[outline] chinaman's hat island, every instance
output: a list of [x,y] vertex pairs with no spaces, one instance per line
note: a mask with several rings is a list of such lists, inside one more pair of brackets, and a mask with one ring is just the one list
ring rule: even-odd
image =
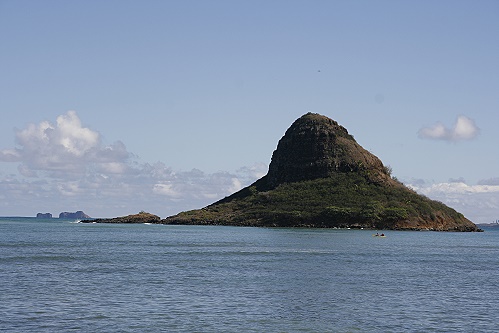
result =
[[391,168],[382,164],[380,159],[360,146],[349,132],[334,120],[319,114],[307,113],[295,121],[280,140],[273,154],[268,173],[249,186],[204,208],[184,212],[162,219],[155,215],[143,212],[138,214],[110,219],[85,220],[85,222],[128,223],[150,223],[182,225],[213,225],[279,227],[354,228],[405,230],[466,231],[481,231],[478,227],[460,213],[442,203],[418,194],[391,176]]

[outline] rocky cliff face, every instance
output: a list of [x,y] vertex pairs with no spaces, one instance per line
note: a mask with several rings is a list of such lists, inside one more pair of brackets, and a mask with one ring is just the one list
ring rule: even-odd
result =
[[308,113],[295,121],[280,140],[277,147],[272,156],[267,178],[270,186],[275,187],[280,184],[328,177],[337,172],[348,172],[369,171],[373,180],[392,182],[381,161],[375,156],[361,147],[349,133],[346,129],[333,120],[321,115]]

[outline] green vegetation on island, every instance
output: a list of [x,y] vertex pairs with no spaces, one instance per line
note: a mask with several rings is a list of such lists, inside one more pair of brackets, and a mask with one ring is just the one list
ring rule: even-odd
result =
[[[389,187],[371,182],[360,174],[338,174],[333,177],[282,184],[270,191],[260,187],[258,182],[235,194],[205,208],[181,213],[164,221],[174,224],[205,224],[228,225],[285,227],[338,227],[386,229],[439,230],[475,231],[476,227],[461,214],[440,202],[431,200],[408,189],[402,185]],[[265,183],[264,178],[259,183]]]
[[98,219],[82,220],[81,223],[123,223],[127,224],[148,223],[160,223],[160,217],[156,215],[143,211],[142,211],[137,214],[133,214],[125,216],[113,218],[106,218]]

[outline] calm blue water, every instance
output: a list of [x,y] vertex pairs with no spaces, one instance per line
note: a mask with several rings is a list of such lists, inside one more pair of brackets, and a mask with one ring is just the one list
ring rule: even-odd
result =
[[11,332],[353,332],[499,332],[499,231],[491,230],[481,233],[387,232],[387,238],[372,237],[372,231],[356,230],[286,229],[221,227],[142,225],[78,224],[65,220],[38,220],[31,218],[0,218],[0,331]]

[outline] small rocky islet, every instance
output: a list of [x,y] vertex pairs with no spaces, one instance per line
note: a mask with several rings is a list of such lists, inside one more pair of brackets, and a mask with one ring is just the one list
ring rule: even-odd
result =
[[90,219],[82,220],[81,223],[119,223],[123,224],[138,223],[152,223],[156,224],[160,223],[161,219],[159,216],[149,213],[143,211],[136,214],[113,218],[106,218]]
[[[74,212],[62,212],[59,214],[59,218],[62,219],[86,219],[91,218],[90,216],[86,214],[82,211],[78,211]],[[54,216],[50,213],[37,213],[36,218],[41,219],[52,219],[53,217]]]
[[334,120],[319,114],[307,113],[295,121],[280,140],[273,154],[267,175],[247,187],[204,208],[184,212],[162,219],[155,215],[142,212],[135,215],[111,219],[90,220],[91,222],[112,223],[145,223],[183,225],[217,225],[273,227],[354,228],[404,230],[467,231],[481,231],[478,227],[460,213],[442,203],[418,194],[391,176],[391,168],[383,164],[380,159],[360,146],[349,132]]

